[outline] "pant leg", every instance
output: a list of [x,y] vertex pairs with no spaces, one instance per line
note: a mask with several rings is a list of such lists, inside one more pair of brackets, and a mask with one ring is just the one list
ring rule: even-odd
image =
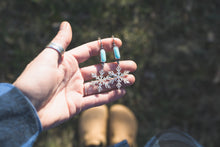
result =
[[188,146],[193,147],[202,147],[195,139],[188,134],[184,132],[180,131],[176,129],[169,129],[169,130],[162,132],[157,135],[153,137],[146,143],[145,147],[158,147],[175,146],[184,147]]
[[112,146],[109,147],[129,147],[129,145],[127,141],[128,140],[124,140]]

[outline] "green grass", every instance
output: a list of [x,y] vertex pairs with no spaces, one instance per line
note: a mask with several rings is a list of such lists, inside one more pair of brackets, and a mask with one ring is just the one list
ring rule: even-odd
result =
[[[99,37],[105,38],[114,35],[122,39],[121,55],[123,59],[129,59],[134,60],[138,66],[138,70],[134,73],[136,77],[136,82],[132,87],[127,89],[127,96],[113,103],[123,103],[134,111],[139,122],[139,130],[137,140],[138,145],[142,146],[155,134],[167,128],[176,127],[188,133],[205,146],[213,147],[220,146],[220,106],[220,84],[217,82],[213,82],[220,67],[219,48],[219,21],[220,15],[217,8],[219,5],[219,0],[212,0],[208,1],[202,0],[181,1],[169,0],[162,1],[144,0],[123,0],[119,1],[113,0],[104,1],[72,0],[55,0],[53,1],[45,0],[0,1],[0,43],[1,47],[0,62],[0,82],[13,82],[22,71],[27,64],[49,43],[56,33],[60,22],[66,20],[70,22],[73,30],[73,40],[69,48],[70,49],[87,42],[95,40]],[[41,134],[35,145],[36,146],[78,146],[78,139],[77,128],[78,116],[73,118],[68,122],[58,127]],[[96,63],[99,61],[95,58],[80,66]]]

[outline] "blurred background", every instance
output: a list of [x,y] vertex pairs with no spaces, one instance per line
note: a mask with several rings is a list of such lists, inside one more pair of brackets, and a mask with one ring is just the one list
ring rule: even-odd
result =
[[[161,1],[149,0],[113,0],[103,1],[95,0],[91,1],[87,0],[10,0],[6,1],[0,1],[0,82],[13,82],[19,75],[28,63],[39,53],[40,53],[56,34],[58,30],[60,22],[66,20],[70,22],[73,32],[73,39],[71,44],[68,49],[70,49],[90,41],[97,40],[98,37],[105,38],[114,35],[122,40],[121,55],[123,59],[127,59],[134,60],[138,66],[138,70],[134,73],[136,77],[136,83],[131,87],[127,89],[127,93],[125,97],[115,102],[124,104],[130,108],[135,114],[139,122],[139,127],[137,141],[138,146],[142,146],[153,136],[163,130],[170,128],[177,128],[190,134],[204,146],[215,147],[220,145],[220,57],[220,46],[219,42],[220,36],[220,0],[187,0],[183,1],[173,0],[165,0]],[[57,147],[64,146],[66,147],[79,146],[78,127],[78,115],[69,121],[55,128],[41,134],[34,146],[37,147]],[[98,63],[99,60],[96,56],[81,66]],[[113,57],[110,56],[108,62],[114,61]]]

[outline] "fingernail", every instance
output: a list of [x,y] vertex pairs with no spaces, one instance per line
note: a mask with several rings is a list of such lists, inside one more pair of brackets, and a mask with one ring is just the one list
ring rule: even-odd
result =
[[68,27],[68,23],[65,21],[63,22],[62,22],[60,26],[60,30],[64,30],[65,29]]

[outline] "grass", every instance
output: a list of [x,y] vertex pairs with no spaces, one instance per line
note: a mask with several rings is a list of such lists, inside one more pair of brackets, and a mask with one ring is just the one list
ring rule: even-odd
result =
[[[139,130],[137,140],[138,146],[142,146],[155,134],[165,129],[175,127],[180,129],[188,133],[205,146],[213,147],[220,145],[219,136],[220,138],[220,100],[219,81],[213,80],[218,78],[217,72],[220,71],[219,44],[219,15],[217,7],[220,3],[216,0],[211,0],[208,2],[204,0],[178,1],[173,0],[157,1],[150,0],[146,1],[142,0],[123,0],[119,1],[113,0],[105,1],[71,0],[55,1],[43,0],[24,0],[20,1],[13,0],[0,2],[0,43],[1,47],[0,62],[0,82],[13,82],[22,71],[27,64],[47,45],[56,33],[60,22],[66,20],[71,23],[73,32],[73,40],[69,48],[73,48],[86,42],[95,40],[99,37],[109,37],[113,34],[124,42],[121,51],[122,58],[134,60],[138,65],[138,70],[134,73],[136,77],[136,83],[131,87],[127,89],[127,95],[122,99],[113,103],[121,103],[131,108],[134,112],[139,122]],[[35,145],[36,147],[45,146],[78,146],[78,138],[77,129],[78,115],[64,124],[58,127],[41,134]],[[80,66],[96,63],[99,61],[95,58]]]

